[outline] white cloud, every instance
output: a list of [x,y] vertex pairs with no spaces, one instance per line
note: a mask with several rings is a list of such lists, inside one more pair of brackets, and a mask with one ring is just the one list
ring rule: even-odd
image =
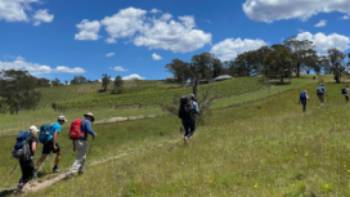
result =
[[115,54],[114,52],[110,52],[105,55],[107,58],[110,58],[116,55]]
[[338,50],[344,51],[350,49],[350,38],[344,35],[339,35],[341,34],[334,33],[327,35],[323,33],[319,33],[313,34],[309,32],[301,32],[303,33],[299,33],[296,37],[296,39],[301,40],[308,40],[313,42],[317,51],[320,55],[323,55],[327,53],[328,49],[335,48],[340,49]]
[[155,14],[161,13],[162,11],[158,9],[154,8],[150,10],[150,13]]
[[[103,26],[106,31],[108,36],[105,42],[114,43],[121,39],[129,39],[137,46],[143,46],[152,49],[161,49],[176,52],[191,52],[200,48],[211,42],[212,37],[210,33],[207,33],[202,30],[196,28],[195,20],[193,16],[182,16],[174,19],[172,15],[168,13],[159,14],[162,12],[155,9],[148,11],[132,7],[121,10],[117,13],[111,16],[107,16],[99,22]],[[84,28],[79,28],[79,32],[76,36],[81,34],[85,34]],[[94,38],[98,38],[98,31],[94,31]],[[88,40],[97,40],[95,39],[85,39]]]
[[350,18],[350,16],[349,15],[345,15],[341,18],[344,20],[349,20]]
[[156,53],[153,53],[152,55],[152,59],[156,61],[158,61],[162,60],[162,56]]
[[0,21],[2,20],[8,22],[27,22],[32,21],[35,26],[37,26],[41,24],[42,23],[49,23],[53,21],[54,17],[54,15],[50,14],[49,13],[47,9],[41,9],[37,10],[33,8],[33,4],[38,4],[42,1],[40,0],[0,0]]
[[125,67],[119,66],[115,66],[113,69],[114,71],[119,72],[125,72],[128,70],[124,68]]
[[326,26],[327,24],[327,20],[320,20],[319,22],[314,25],[314,27],[321,28]]
[[77,25],[77,29],[78,27],[79,31],[76,35],[75,33],[75,39],[78,40],[97,40],[99,39],[99,35],[100,27],[101,26],[100,22],[96,20],[90,21],[86,19],[84,19],[78,24]]
[[179,17],[179,20],[175,20],[169,15],[163,15],[161,18],[155,19],[149,24],[145,26],[143,31],[134,39],[134,44],[137,46],[145,46],[151,49],[159,49],[168,50],[174,52],[182,52],[182,53],[194,51],[201,48],[205,45],[211,43],[211,34],[195,28],[195,19],[191,16],[187,16]]
[[83,68],[79,67],[70,67],[64,66],[60,65],[62,66],[57,66],[55,70],[55,72],[61,73],[76,74],[80,74],[85,73],[85,70]]
[[257,39],[253,40],[254,39],[241,39],[239,38],[235,39],[231,38],[222,41],[216,44],[212,47],[210,52],[223,61],[226,61],[233,60],[240,54],[249,51],[258,49],[262,47],[263,46],[267,45],[265,41]]
[[272,22],[278,20],[284,20],[296,18],[298,19],[305,20],[311,17],[320,13],[328,13],[335,12],[346,13],[346,14],[350,12],[350,0],[287,0],[246,0],[243,5],[243,9],[246,15],[251,19],[257,21],[268,22]]
[[33,18],[34,23],[32,23],[36,26],[38,26],[42,24],[43,23],[51,23],[53,21],[54,17],[54,15],[50,14],[47,9],[40,9],[42,10],[37,10],[34,15]]
[[122,77],[123,80],[144,80],[144,77],[143,77],[138,74],[133,74],[126,76]]
[[51,66],[43,64],[34,63],[26,61],[25,59],[21,57],[17,57],[15,60],[11,61],[1,61],[0,59],[0,70],[7,70],[11,69],[18,70],[24,70],[34,75],[38,75],[54,73],[62,73],[75,74],[79,73],[80,74],[85,72],[84,68],[76,67],[72,68],[64,66],[57,66],[56,68],[52,68]]
[[8,22],[19,22],[28,21],[29,19],[28,12],[31,8],[31,4],[38,2],[38,0],[0,0],[0,20],[4,20]]
[[107,40],[108,43],[112,43],[116,42],[117,39],[124,38],[132,36],[137,32],[142,30],[144,23],[144,16],[146,15],[146,11],[141,9],[131,7],[121,10],[112,16],[107,16],[100,22],[104,25],[109,36]]

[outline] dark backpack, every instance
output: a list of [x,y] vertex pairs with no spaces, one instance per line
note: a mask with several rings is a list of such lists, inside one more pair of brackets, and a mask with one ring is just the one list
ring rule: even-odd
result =
[[316,94],[320,96],[324,95],[325,90],[323,89],[325,88],[319,87],[318,87],[316,91],[318,93]]
[[74,120],[71,124],[70,130],[69,131],[69,135],[71,140],[77,140],[82,138],[86,135],[84,134],[86,133],[82,132],[81,127],[81,123],[82,123],[81,119],[78,119]]
[[31,156],[31,149],[29,143],[28,145],[28,140],[31,135],[31,133],[26,131],[20,131],[16,138],[16,142],[13,149],[12,154],[13,157],[17,159],[26,160],[30,160]]
[[307,100],[307,97],[306,92],[302,91],[304,92],[301,92],[300,96],[300,100]]
[[343,88],[341,91],[342,94],[345,95],[348,93],[346,88]]
[[51,140],[53,136],[52,129],[52,125],[50,124],[45,124],[40,127],[39,139],[40,143],[44,144]]

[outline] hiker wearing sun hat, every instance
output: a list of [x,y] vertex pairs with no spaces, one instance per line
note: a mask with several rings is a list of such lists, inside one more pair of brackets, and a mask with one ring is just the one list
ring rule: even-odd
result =
[[27,131],[22,131],[17,135],[16,142],[15,146],[14,146],[12,154],[13,154],[14,158],[18,159],[19,163],[22,174],[17,187],[20,191],[26,183],[30,181],[34,176],[35,178],[35,169],[33,159],[36,149],[38,140],[37,138],[39,131],[39,130],[36,126],[32,125]]
[[82,119],[77,119],[72,122],[69,133],[70,133],[70,138],[73,142],[73,151],[75,151],[76,155],[76,157],[70,171],[73,175],[77,173],[81,174],[84,172],[84,168],[87,155],[88,147],[88,135],[91,135],[95,140],[96,134],[92,127],[92,125],[95,119],[93,112],[89,112],[84,114],[84,118]]
[[55,156],[54,166],[52,170],[55,173],[59,172],[59,167],[58,167],[61,155],[61,150],[58,141],[58,136],[62,131],[62,127],[67,120],[65,116],[61,115],[57,117],[57,121],[55,123],[51,124],[45,124],[40,127],[39,140],[43,145],[42,155],[40,159],[39,159],[37,163],[37,167],[39,170],[41,166],[49,154],[53,153],[57,156]]

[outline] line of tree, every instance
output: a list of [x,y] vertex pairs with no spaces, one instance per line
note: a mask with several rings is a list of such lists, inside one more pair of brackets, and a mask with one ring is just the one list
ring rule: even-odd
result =
[[291,78],[292,76],[299,77],[303,71],[313,70],[319,75],[321,71],[327,74],[333,74],[336,83],[340,83],[342,75],[350,66],[350,54],[347,55],[343,52],[337,49],[329,49],[327,54],[320,55],[316,52],[313,42],[306,40],[297,40],[294,36],[279,44],[269,46],[264,46],[259,49],[243,53],[237,56],[234,60],[223,62],[211,54],[206,52],[192,57],[191,61],[187,62],[179,59],[175,59],[165,67],[173,74],[173,80],[178,83],[183,83],[190,81],[195,84],[202,80],[210,80],[222,74],[229,74],[236,77],[262,75],[269,79],[277,79],[280,83],[284,83],[286,78]]

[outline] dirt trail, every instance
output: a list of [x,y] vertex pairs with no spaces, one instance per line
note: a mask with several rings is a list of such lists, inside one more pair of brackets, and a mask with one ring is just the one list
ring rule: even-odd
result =
[[[159,115],[156,115],[153,114],[149,115],[145,115],[129,116],[121,117],[123,116],[117,117],[113,117],[106,119],[99,120],[95,122],[95,124],[99,124],[114,123],[129,121],[133,121],[146,119],[150,119],[159,117]],[[8,130],[4,130],[0,131],[0,137],[9,137],[14,136],[18,133],[14,133],[19,130],[13,129],[6,129]]]
[[[67,171],[58,174],[54,176],[50,176],[44,179],[35,181],[29,183],[23,188],[23,192],[26,193],[30,193],[37,192],[52,186],[57,183],[61,181],[66,180],[72,177],[74,175],[68,171],[70,170],[65,170]],[[181,142],[181,140],[178,139],[174,140],[168,140],[163,142],[159,144],[149,145],[151,146],[146,148],[144,147],[139,147],[127,152],[121,153],[117,155],[100,160],[94,161],[87,165],[91,167],[99,165],[110,162],[111,161],[121,159],[130,155],[141,153],[143,149],[144,150],[150,151],[160,147],[162,147],[166,145],[172,145]]]
[[99,124],[112,123],[123,122],[128,121],[132,121],[145,119],[149,119],[159,117],[156,115],[152,115],[152,114],[150,115],[140,115],[136,116],[120,117],[114,117],[107,119],[100,120],[95,122],[95,124]]

